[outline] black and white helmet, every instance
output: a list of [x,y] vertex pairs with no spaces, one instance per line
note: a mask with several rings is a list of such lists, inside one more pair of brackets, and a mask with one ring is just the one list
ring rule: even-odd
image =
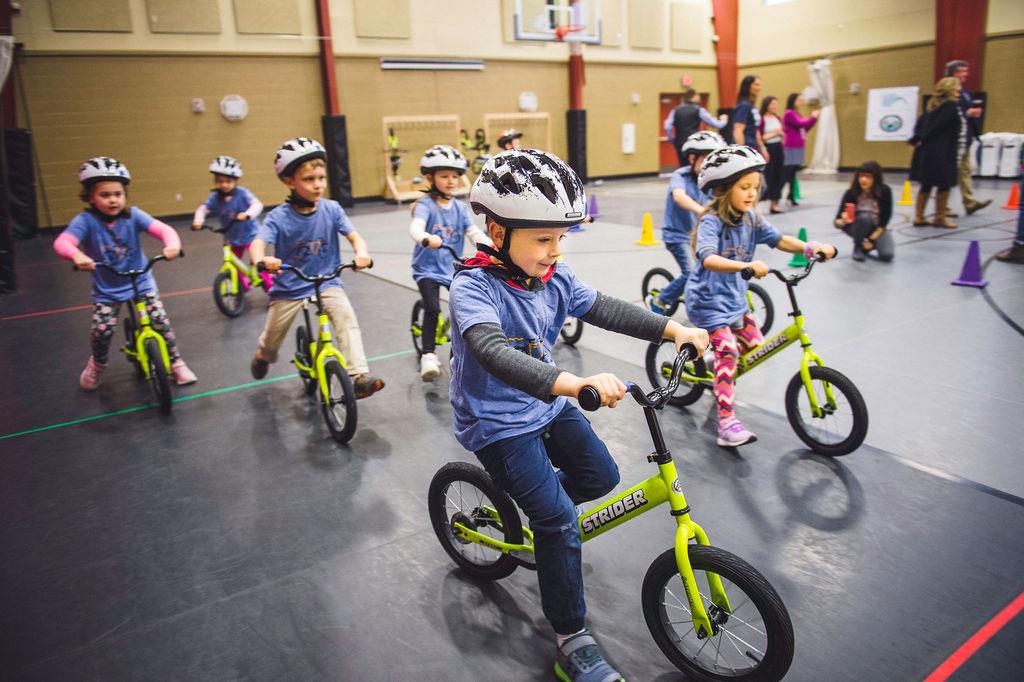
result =
[[681,151],[684,157],[691,152],[699,154],[706,154],[726,146],[726,142],[717,132],[711,131],[699,131],[690,135],[684,142],[681,147]]
[[78,176],[80,183],[87,186],[99,181],[108,180],[118,181],[125,185],[130,184],[131,176],[128,170],[122,163],[111,157],[100,156],[91,158],[81,166]]
[[583,184],[574,170],[553,154],[535,149],[513,149],[498,153],[486,163],[473,184],[470,194],[470,203],[475,213],[487,215],[506,228],[569,227],[582,223],[586,215],[587,205]]
[[276,154],[274,164],[276,174],[280,177],[289,176],[300,166],[304,163],[314,159],[327,160],[326,150],[321,143],[313,139],[304,137],[298,137],[286,141],[280,146]]
[[450,170],[455,171],[462,175],[467,171],[468,165],[466,158],[460,151],[450,145],[434,145],[425,152],[420,161],[420,170],[421,174],[432,173],[442,170]]
[[711,152],[704,160],[698,178],[698,186],[703,193],[717,186],[729,183],[747,173],[763,171],[767,163],[763,156],[751,147],[743,145],[729,145]]
[[209,172],[216,174],[234,178],[240,178],[243,173],[239,163],[236,159],[230,156],[222,155],[215,158],[211,163],[209,167]]

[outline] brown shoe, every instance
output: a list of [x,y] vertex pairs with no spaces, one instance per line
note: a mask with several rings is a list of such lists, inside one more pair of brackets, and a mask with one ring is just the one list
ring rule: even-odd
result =
[[966,208],[966,213],[970,215],[986,207],[992,203],[992,200],[986,200],[982,201],[978,201]]
[[251,375],[258,380],[262,379],[268,374],[269,362],[258,357],[254,357],[250,365]]
[[383,380],[373,376],[369,373],[362,373],[352,378],[357,400],[369,397],[382,389],[385,385]]
[[936,192],[936,208],[934,218],[932,224],[938,227],[950,229],[956,229],[958,225],[948,219],[947,209],[950,192],[948,190]]
[[1024,245],[1018,244],[1014,244],[1013,246],[995,255],[995,259],[1003,262],[1019,264],[1024,264]]

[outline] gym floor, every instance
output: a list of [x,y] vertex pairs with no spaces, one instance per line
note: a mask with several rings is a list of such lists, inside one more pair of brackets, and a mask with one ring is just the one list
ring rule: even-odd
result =
[[[452,437],[447,374],[435,383],[422,383],[407,326],[417,296],[409,272],[408,206],[360,204],[350,212],[376,262],[372,272],[345,275],[373,370],[388,381],[384,392],[360,403],[357,435],[344,447],[332,442],[316,406],[305,398],[291,365],[279,361],[264,381],[253,382],[247,366],[264,319],[265,296],[253,291],[245,314],[231,321],[216,311],[208,289],[220,261],[219,237],[177,221],[189,257],[155,269],[184,357],[200,378],[196,385],[175,390],[178,401],[167,419],[152,408],[149,390],[115,351],[99,392],[83,394],[76,380],[88,356],[89,279],[52,253],[50,236],[18,244],[19,294],[0,297],[0,416],[0,667],[10,679],[137,679],[552,680],[553,636],[541,613],[535,575],[522,569],[497,584],[476,584],[456,569],[437,542],[426,514],[425,497],[432,474],[448,460],[475,461]],[[693,512],[715,544],[741,556],[765,574],[787,604],[797,637],[791,680],[921,680],[1024,591],[1023,389],[1024,268],[989,260],[1012,240],[1017,213],[1002,209],[1010,181],[978,181],[978,194],[996,201],[952,230],[911,227],[909,207],[898,207],[892,223],[898,246],[894,263],[851,261],[849,240],[830,225],[848,175],[814,179],[801,179],[802,205],[772,220],[782,231],[838,244],[841,258],[818,267],[796,290],[818,353],[857,384],[869,405],[870,426],[865,446],[834,461],[809,453],[791,430],[782,407],[785,386],[798,367],[798,351],[792,348],[737,383],[738,414],[760,440],[733,453],[715,446],[713,399],[708,393],[689,409],[665,408],[661,420]],[[672,544],[673,521],[658,509],[588,544],[583,552],[589,622],[611,661],[631,680],[682,680],[652,640],[640,612],[640,586],[648,564]],[[642,179],[594,185],[600,219],[568,240],[566,258],[583,278],[607,293],[639,302],[642,273],[656,265],[675,268],[664,248],[635,246],[644,210],[660,220],[666,181]],[[576,347],[555,345],[555,362],[578,375],[608,371],[644,382],[644,343],[588,327]],[[590,417],[619,463],[624,488],[652,474],[650,438],[640,409],[630,401]],[[1024,617],[1017,616],[951,677],[957,680],[1021,679],[1024,674]],[[952,286],[972,239],[979,240],[989,286],[984,291]],[[764,282],[776,305],[776,332],[789,309],[783,285],[771,279]],[[782,269],[790,256],[764,248],[757,256]],[[898,197],[904,177],[886,177]]]

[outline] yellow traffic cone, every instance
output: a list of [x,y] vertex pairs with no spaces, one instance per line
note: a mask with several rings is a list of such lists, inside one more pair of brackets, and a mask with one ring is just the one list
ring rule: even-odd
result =
[[901,206],[908,206],[913,205],[911,182],[908,180],[904,182],[901,199],[897,204]]
[[657,245],[662,245],[661,241],[655,240],[653,230],[653,220],[650,212],[646,212],[643,218],[641,239],[633,243],[636,245],[648,246]]

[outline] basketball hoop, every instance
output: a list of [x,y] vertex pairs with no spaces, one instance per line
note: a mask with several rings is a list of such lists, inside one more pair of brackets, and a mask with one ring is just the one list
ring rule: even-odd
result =
[[553,30],[558,41],[564,41],[568,35],[582,31],[585,27],[575,24],[569,24],[565,25],[559,25]]

